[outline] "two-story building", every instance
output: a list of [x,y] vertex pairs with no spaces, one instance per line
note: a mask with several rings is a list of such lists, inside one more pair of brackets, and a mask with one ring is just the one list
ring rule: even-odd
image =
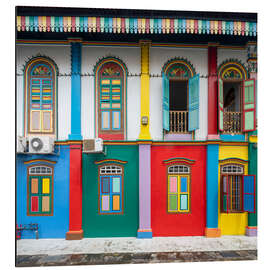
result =
[[[198,12],[34,7],[17,7],[16,25],[17,29],[16,44],[17,151],[16,168],[17,203],[17,224],[38,223],[40,238],[55,238],[78,239],[85,237],[128,237],[149,238],[157,236],[196,236],[217,237],[224,235],[257,235],[256,179],[257,171],[256,85],[257,77],[257,15],[252,13]],[[23,238],[34,238],[33,232],[25,230],[21,232]]]

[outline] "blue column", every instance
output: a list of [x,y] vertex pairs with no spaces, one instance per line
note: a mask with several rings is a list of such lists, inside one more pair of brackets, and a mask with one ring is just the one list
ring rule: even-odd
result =
[[218,174],[218,170],[219,148],[219,144],[208,144],[207,147],[207,164],[206,187],[206,206],[207,210],[206,217],[206,237],[220,237],[220,231],[218,228]]
[[71,42],[71,134],[69,134],[69,140],[80,140],[82,139],[81,132],[81,75],[80,77],[81,69],[81,43],[77,42]]

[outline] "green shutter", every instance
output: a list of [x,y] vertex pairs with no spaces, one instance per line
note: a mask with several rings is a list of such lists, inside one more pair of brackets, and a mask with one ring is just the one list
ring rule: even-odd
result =
[[199,74],[197,74],[189,80],[189,117],[188,130],[191,131],[195,130],[199,128]]
[[224,110],[223,106],[224,102],[223,97],[223,83],[222,79],[219,79],[218,82],[218,112],[219,126],[219,130],[222,131],[224,130],[223,126]]
[[169,131],[169,80],[165,74],[163,72],[163,129]]
[[255,80],[253,79],[248,79],[250,80],[245,80],[243,86],[243,130],[244,132],[257,130],[256,129],[256,112],[255,93]]

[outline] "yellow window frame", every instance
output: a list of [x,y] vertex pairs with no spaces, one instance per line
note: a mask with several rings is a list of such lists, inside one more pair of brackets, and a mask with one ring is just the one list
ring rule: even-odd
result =
[[[168,203],[167,208],[169,213],[186,213],[190,212],[190,175],[188,174],[168,174],[167,188],[168,192],[167,193],[168,199]],[[180,207],[180,195],[188,195],[188,206],[187,210],[181,210]],[[170,196],[168,195],[174,195],[177,194],[178,203],[177,204],[177,210],[171,210],[169,209],[170,203]],[[177,177],[177,193],[174,193],[170,192],[170,177]],[[181,177],[186,177],[187,179],[187,192],[181,192]]]

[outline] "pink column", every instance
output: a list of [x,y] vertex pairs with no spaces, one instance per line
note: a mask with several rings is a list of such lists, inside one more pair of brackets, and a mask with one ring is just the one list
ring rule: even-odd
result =
[[152,238],[151,219],[151,144],[139,144],[139,228],[137,234],[137,238]]

